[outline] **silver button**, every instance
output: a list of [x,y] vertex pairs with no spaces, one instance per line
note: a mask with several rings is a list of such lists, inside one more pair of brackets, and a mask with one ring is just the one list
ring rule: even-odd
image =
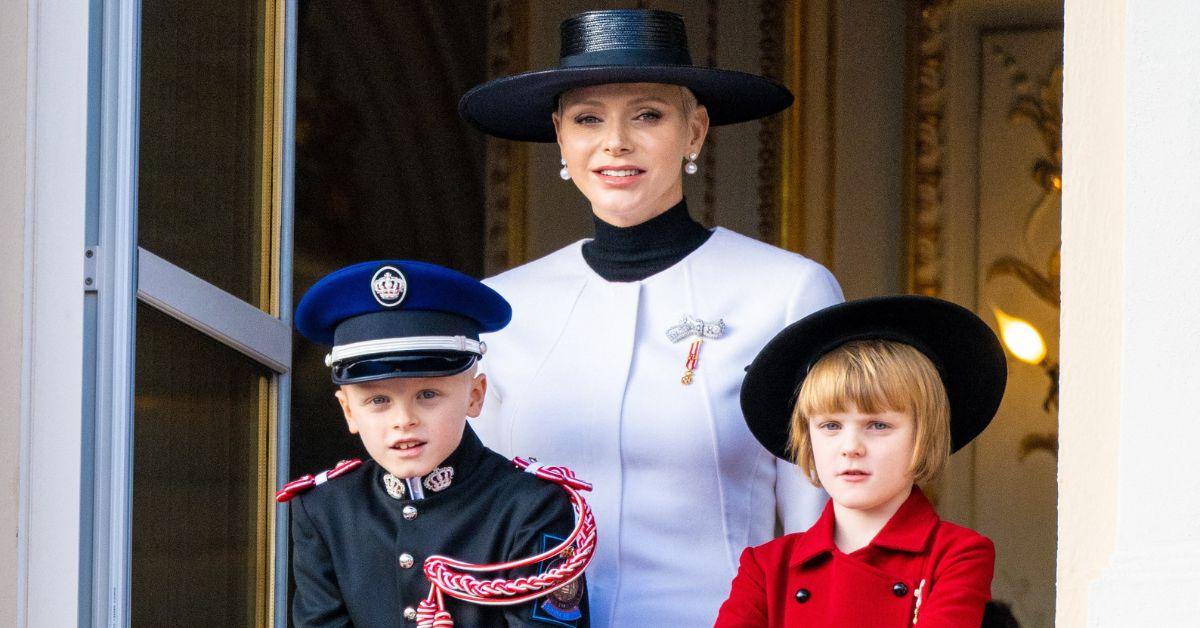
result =
[[407,520],[412,520],[416,518],[418,513],[417,508],[411,505],[405,505],[402,510],[402,516]]
[[399,563],[402,568],[407,569],[412,567],[414,563],[414,558],[411,554],[407,553],[402,553],[399,557]]
[[415,608],[411,607],[406,607],[403,611],[403,615],[406,620],[412,621],[417,618],[417,612]]

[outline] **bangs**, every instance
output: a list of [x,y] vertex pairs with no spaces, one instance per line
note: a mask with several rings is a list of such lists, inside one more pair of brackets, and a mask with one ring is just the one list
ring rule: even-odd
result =
[[914,411],[911,386],[915,379],[904,359],[885,343],[873,341],[857,341],[845,345],[822,357],[813,367],[798,392],[796,411],[806,419],[813,416],[856,410],[868,414],[887,412],[909,412]]

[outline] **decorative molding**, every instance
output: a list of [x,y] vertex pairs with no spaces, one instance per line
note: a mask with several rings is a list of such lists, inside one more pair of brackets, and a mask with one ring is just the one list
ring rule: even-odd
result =
[[[780,116],[771,116],[760,121],[757,181],[758,201],[758,226],[759,238],[766,242],[777,242],[779,237],[778,204],[779,174],[778,170],[780,146],[778,141],[782,128]],[[759,48],[760,46],[760,71],[763,75],[781,82],[784,74],[783,51],[785,6],[789,0],[764,0],[761,4]]]
[[837,212],[836,213],[838,160],[837,137],[837,105],[838,45],[838,4],[836,0],[830,0],[827,6],[825,30],[826,55],[825,80],[826,187],[825,192],[825,214],[823,263],[834,272],[835,257]]
[[[524,143],[488,137],[486,145],[486,162],[488,166],[485,182],[485,221],[484,272],[488,276],[523,263],[526,257],[528,146]],[[529,0],[489,0],[488,48],[487,57],[489,79],[526,70],[529,65]]]
[[945,33],[948,10],[952,0],[921,0],[916,9],[913,29],[914,43],[910,69],[908,175],[905,218],[906,228],[906,287],[909,293],[937,296],[941,293],[943,284],[942,253],[940,240],[942,221],[942,183],[945,140]]
[[797,252],[804,251],[806,234],[806,209],[804,179],[807,168],[805,151],[807,139],[805,130],[807,63],[804,11],[807,3],[803,0],[788,0],[783,18],[782,65],[782,81],[796,97],[794,106],[777,115],[780,125],[778,164],[775,164],[778,180],[776,205],[779,213],[776,244],[782,248]]
[[763,240],[792,251],[804,251],[806,238],[804,180],[806,169],[805,157],[806,65],[804,0],[767,0],[762,3],[762,20],[760,24],[760,56],[763,74],[784,84],[796,97],[796,103],[786,110],[761,122],[758,179],[759,206],[758,210],[760,235]]

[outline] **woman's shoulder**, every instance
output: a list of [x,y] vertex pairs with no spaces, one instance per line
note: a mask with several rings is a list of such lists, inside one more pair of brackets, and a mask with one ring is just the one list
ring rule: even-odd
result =
[[791,300],[801,293],[816,299],[816,309],[841,300],[841,290],[836,279],[829,270],[819,263],[802,255],[779,248],[718,226],[714,232],[712,247],[694,263],[703,276],[736,283],[745,292],[755,292],[759,294],[778,294],[781,298]]
[[585,240],[579,240],[549,254],[483,280],[483,282],[509,298],[507,291],[517,289],[523,290],[548,288],[554,284],[566,281],[579,281],[585,277],[585,267],[580,248]]
[[723,227],[718,227],[713,230],[712,246],[709,252],[717,262],[735,258],[744,263],[766,266],[773,269],[796,271],[825,271],[824,267],[817,262],[800,254],[786,250]]

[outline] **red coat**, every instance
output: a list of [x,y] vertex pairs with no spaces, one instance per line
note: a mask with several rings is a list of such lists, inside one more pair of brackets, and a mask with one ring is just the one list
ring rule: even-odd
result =
[[922,627],[979,627],[984,607],[989,598],[994,566],[994,548],[990,540],[976,532],[941,520],[921,491],[917,487],[868,546],[846,555],[836,548],[833,541],[834,517],[832,503],[828,503],[818,521],[806,532],[787,535],[743,552],[729,598],[722,604],[716,624],[718,628],[778,626],[897,627],[913,625],[917,591],[924,580],[916,624]]

